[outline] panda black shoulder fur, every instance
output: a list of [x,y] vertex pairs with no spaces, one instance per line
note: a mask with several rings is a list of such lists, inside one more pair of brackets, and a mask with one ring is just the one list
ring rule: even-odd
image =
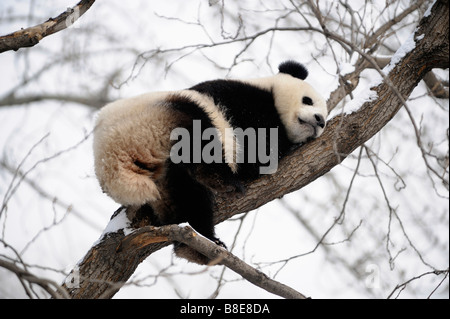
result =
[[[303,65],[293,61],[287,61],[279,65],[279,73],[270,77],[247,80],[216,80],[200,83],[186,90],[170,92],[156,92],[116,101],[107,105],[99,112],[94,133],[95,172],[103,191],[122,205],[142,207],[149,213],[155,225],[160,225],[187,222],[201,234],[220,245],[224,245],[215,236],[213,218],[214,200],[210,187],[195,177],[199,168],[218,174],[222,180],[231,185],[248,178],[257,177],[262,164],[256,157],[256,162],[246,157],[243,161],[236,161],[236,149],[240,147],[243,154],[247,154],[248,145],[238,145],[232,129],[254,128],[257,135],[263,129],[277,128],[277,145],[278,157],[285,155],[292,146],[320,136],[324,130],[327,108],[324,99],[304,80],[309,74]],[[170,138],[175,129],[181,128],[193,135],[197,124],[201,124],[201,131],[212,127],[218,130],[217,136],[222,143],[223,153],[221,163],[209,163],[195,161],[175,163],[171,159],[171,149],[177,141]],[[184,245],[175,243],[175,252],[179,256],[200,264],[208,263],[209,259]],[[263,139],[265,150],[270,149],[268,133]],[[226,141],[233,141],[235,148],[225,148]],[[193,159],[195,150],[192,146],[189,159]],[[207,141],[201,141],[202,148]]]

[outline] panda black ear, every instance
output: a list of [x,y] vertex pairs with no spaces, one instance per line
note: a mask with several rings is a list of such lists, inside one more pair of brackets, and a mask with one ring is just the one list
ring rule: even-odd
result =
[[278,68],[280,73],[283,73],[288,74],[296,78],[303,80],[308,76],[308,71],[304,65],[295,61],[289,60],[280,64]]

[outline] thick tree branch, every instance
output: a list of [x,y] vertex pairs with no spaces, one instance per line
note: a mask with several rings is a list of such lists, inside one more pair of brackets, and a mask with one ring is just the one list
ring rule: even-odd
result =
[[[376,62],[376,64],[371,63],[365,56],[361,56],[355,64],[355,70],[341,77],[339,87],[334,90],[330,95],[328,101],[328,110],[330,111],[336,107],[338,103],[348,95],[352,93],[359,83],[360,73],[367,68],[376,68],[383,69],[390,61],[392,57],[374,57],[372,62]],[[388,30],[408,16],[413,12],[422,6],[425,2],[424,0],[420,0],[410,6],[396,16],[389,20],[372,33],[366,38],[362,49],[366,51],[367,49],[369,54],[376,51],[374,50],[379,47],[381,42],[380,38],[383,38]],[[431,70],[423,79],[433,95],[439,98],[448,98],[448,88],[445,88],[440,81],[438,81]],[[353,44],[348,42],[344,45],[351,45]],[[359,49],[354,45],[353,45],[354,49]],[[322,15],[318,11],[317,14]],[[325,30],[329,33],[331,31]]]
[[65,29],[70,26],[91,7],[95,0],[81,0],[78,4],[62,13],[57,18],[52,18],[41,24],[14,32],[8,35],[0,36],[0,53],[11,50],[17,51],[19,49],[23,47],[31,47],[37,44],[42,39],[47,36]]
[[305,299],[306,297],[302,294],[289,287],[269,278],[263,273],[250,266],[223,248],[197,233],[190,227],[190,226],[166,225],[168,226],[156,227],[148,226],[140,228],[131,234],[125,237],[117,250],[133,251],[139,248],[159,242],[167,241],[171,242],[175,241],[184,243],[200,252],[212,260],[211,264],[221,264],[241,275],[246,280],[266,290],[267,291],[285,298],[294,299]]
[[[403,105],[405,100],[423,77],[433,68],[449,67],[449,5],[447,0],[437,0],[430,14],[421,20],[413,37],[415,47],[410,51],[403,47],[398,51],[405,53],[397,56],[399,60],[386,75],[386,80],[371,89],[378,97],[366,102],[356,111],[350,114],[343,114],[335,117],[328,122],[327,128],[321,137],[295,150],[280,162],[277,172],[263,177],[247,184],[245,195],[226,189],[216,189],[216,203],[215,222],[218,223],[240,213],[252,210],[272,200],[299,189],[323,175],[337,165],[356,149],[382,129],[394,116]],[[164,237],[150,245],[148,241],[138,241],[133,244],[134,249],[120,249],[129,239],[131,235],[126,236],[123,230],[105,235],[98,244],[93,246],[79,265],[80,285],[67,290],[71,298],[97,298],[102,295],[108,297],[113,296],[134,272],[139,263],[152,253],[168,244]],[[135,229],[146,224],[140,217],[139,212],[130,208],[126,208],[128,218]]]
[[449,99],[449,88],[448,83],[447,81],[447,85],[444,85],[443,81],[439,80],[436,76],[432,71],[429,71],[423,79],[425,83],[429,89],[432,95],[436,97],[437,98],[445,99]]

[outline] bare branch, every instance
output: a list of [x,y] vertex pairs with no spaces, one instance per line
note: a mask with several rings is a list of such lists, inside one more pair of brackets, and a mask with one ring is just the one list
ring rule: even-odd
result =
[[105,96],[100,95],[96,95],[91,97],[86,97],[67,94],[34,94],[32,95],[24,96],[20,97],[10,96],[0,100],[0,107],[19,105],[24,105],[37,102],[51,100],[55,101],[75,103],[84,105],[89,107],[96,108],[100,108],[111,101]]
[[428,272],[426,272],[414,277],[403,283],[396,286],[393,290],[388,296],[387,299],[389,299],[393,296],[396,291],[398,291],[397,296],[394,297],[397,298],[403,290],[407,287],[407,285],[416,280],[420,279],[425,276],[432,275],[441,276],[439,275],[444,275],[443,279],[441,281],[433,292],[432,291],[429,297],[434,293],[434,292],[442,283],[448,276],[449,274],[449,269],[445,269],[447,270],[435,270]]
[[181,242],[193,248],[207,257],[212,260],[211,265],[217,264],[221,264],[240,274],[243,278],[257,286],[262,288],[269,292],[285,298],[305,299],[306,297],[302,294],[287,286],[269,278],[263,273],[255,269],[231,253],[195,232],[190,226],[181,227],[177,225],[170,225],[159,227],[142,227],[124,238],[118,250],[132,250],[136,249],[136,245],[140,247],[164,240]]
[[45,190],[35,181],[29,178],[24,176],[24,172],[18,168],[12,166],[4,160],[0,160],[0,167],[3,167],[7,171],[14,176],[19,177],[26,183],[42,197],[50,201],[55,205],[61,208],[66,211],[70,211],[72,215],[77,217],[81,221],[96,231],[101,231],[102,229],[98,224],[87,218],[79,211],[72,206],[72,204],[69,204],[51,194]]
[[449,86],[444,84],[443,81],[439,80],[436,76],[431,70],[423,79],[425,83],[429,89],[432,95],[436,97],[437,98],[445,99],[449,99]]
[[69,27],[91,7],[95,0],[81,0],[77,5],[72,8],[70,8],[55,18],[51,18],[43,23],[35,26],[20,30],[4,36],[0,36],[0,53],[11,50],[17,51],[19,49],[25,47],[31,47],[37,44],[42,39],[45,37],[60,31]]
[[[22,283],[23,286],[26,287],[23,281],[28,282],[32,284],[36,284],[42,288],[54,298],[58,299],[65,298],[69,298],[69,296],[65,290],[57,283],[51,280],[41,278],[34,275],[26,270],[22,269],[13,263],[7,261],[0,258],[0,267],[8,270],[14,273]],[[29,292],[27,294],[31,296]],[[28,288],[25,290],[29,291]]]

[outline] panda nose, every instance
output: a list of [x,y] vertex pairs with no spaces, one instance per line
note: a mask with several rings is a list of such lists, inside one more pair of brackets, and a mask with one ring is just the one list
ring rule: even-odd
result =
[[325,120],[323,116],[319,114],[315,114],[314,117],[316,121],[316,125],[322,128],[326,127],[325,126]]

